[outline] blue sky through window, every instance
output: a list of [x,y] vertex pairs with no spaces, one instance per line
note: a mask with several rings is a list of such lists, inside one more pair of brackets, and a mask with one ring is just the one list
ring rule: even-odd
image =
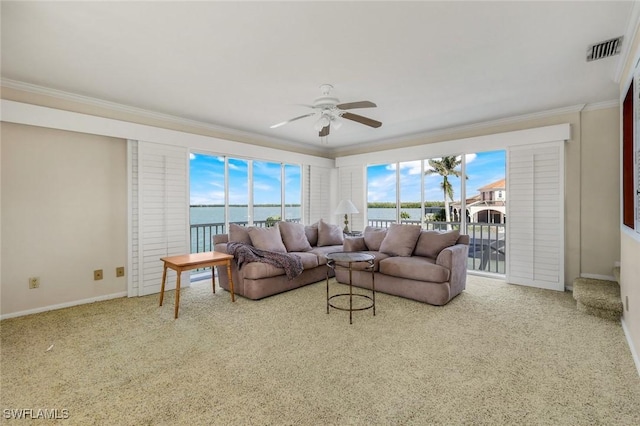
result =
[[[505,151],[496,151],[475,153],[466,155],[466,172],[468,177],[466,195],[468,199],[477,194],[479,188],[488,184],[505,178],[506,156]],[[368,202],[396,202],[396,179],[395,174],[396,164],[370,165],[367,170]],[[420,202],[420,178],[421,170],[420,166],[421,160],[400,163],[400,197],[402,202]],[[443,201],[443,194],[440,184],[443,178],[436,174],[425,178],[425,201]],[[454,191],[454,200],[460,200],[460,178],[450,178]]]
[[[224,192],[225,188],[224,175],[224,157],[192,153],[190,157],[190,205],[225,204]],[[254,205],[265,204],[281,204],[281,164],[277,163],[261,161],[253,161],[253,173]],[[249,199],[248,176],[248,160],[229,158],[229,203],[247,205]],[[300,203],[301,179],[300,166],[286,164],[285,169],[285,199],[287,203]]]

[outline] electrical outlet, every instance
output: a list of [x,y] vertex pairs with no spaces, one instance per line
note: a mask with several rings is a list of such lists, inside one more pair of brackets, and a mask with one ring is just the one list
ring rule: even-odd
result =
[[116,270],[116,277],[124,277],[125,273],[125,268],[123,267],[117,267]]
[[40,280],[39,277],[30,277],[29,280],[29,287],[30,289],[34,289],[39,288],[40,284]]
[[103,278],[103,270],[101,269],[97,270],[94,270],[94,280],[102,280]]

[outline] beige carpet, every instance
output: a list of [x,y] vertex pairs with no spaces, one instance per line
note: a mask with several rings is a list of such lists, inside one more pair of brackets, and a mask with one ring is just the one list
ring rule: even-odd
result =
[[1,393],[2,423],[7,409],[48,409],[69,410],[65,424],[155,425],[200,424],[402,425],[455,424],[640,425],[640,380],[619,323],[579,313],[570,294],[512,286],[486,278],[470,277],[466,291],[445,307],[435,307],[379,293],[376,317],[369,311],[355,313],[353,325],[348,324],[348,313],[333,310],[326,315],[324,282],[256,302],[241,298],[233,305],[224,290],[213,296],[205,283],[183,291],[179,320],[173,320],[173,292],[169,293],[164,307],[157,307],[157,296],[115,300],[1,321]]

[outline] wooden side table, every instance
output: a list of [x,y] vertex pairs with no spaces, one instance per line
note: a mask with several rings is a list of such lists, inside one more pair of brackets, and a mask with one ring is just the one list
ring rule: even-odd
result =
[[[176,271],[177,275],[175,295],[175,311],[174,318],[178,319],[181,272],[203,267],[211,267],[226,264],[230,287],[231,298],[232,302],[235,302],[234,288],[231,271],[231,263],[233,255],[217,252],[205,252],[166,257],[160,259],[164,264],[159,306],[162,306],[167,272],[167,267]],[[212,268],[212,277],[213,293],[215,293],[215,275]]]

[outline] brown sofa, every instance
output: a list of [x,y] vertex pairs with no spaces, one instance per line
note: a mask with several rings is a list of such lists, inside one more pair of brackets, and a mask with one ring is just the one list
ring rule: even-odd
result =
[[[386,230],[367,227],[361,237],[346,238],[344,242],[344,251],[358,251],[370,253],[375,256],[374,266],[375,286],[377,291],[412,299],[434,305],[444,305],[464,290],[466,285],[467,266],[469,235],[460,235],[458,231],[441,232],[422,230],[418,225],[395,224]],[[354,264],[352,268],[352,284],[359,287],[371,288],[372,272],[362,270],[365,265]],[[336,268],[336,279],[342,283],[348,283],[350,273],[343,268]]]
[[[320,221],[310,226],[288,222],[279,222],[272,228],[243,227],[231,223],[229,227],[229,234],[214,235],[213,240],[215,251],[227,253],[228,242],[241,242],[263,250],[294,254],[301,258],[303,269],[302,273],[291,280],[287,277],[284,269],[266,263],[256,262],[247,263],[239,269],[236,262],[232,262],[231,270],[235,294],[255,300],[290,290],[325,279],[328,271],[332,277],[334,272],[326,266],[326,253],[343,251],[343,233],[339,227]],[[229,282],[226,267],[217,267],[219,284],[224,289],[229,291]]]

